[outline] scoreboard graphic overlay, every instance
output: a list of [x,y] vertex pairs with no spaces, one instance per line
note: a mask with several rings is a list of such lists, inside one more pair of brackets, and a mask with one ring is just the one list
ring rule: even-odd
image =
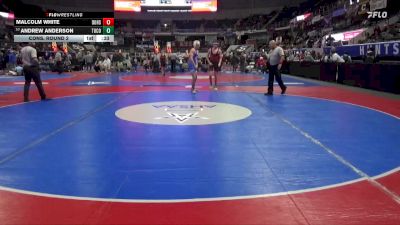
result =
[[114,0],[114,10],[124,12],[145,12],[156,13],[161,12],[176,13],[199,12],[217,12],[218,0]]
[[28,16],[21,18],[17,16],[14,21],[15,29],[14,38],[14,42],[114,42],[114,12],[64,12],[60,13],[56,13],[46,13],[41,17],[36,16],[38,15]]

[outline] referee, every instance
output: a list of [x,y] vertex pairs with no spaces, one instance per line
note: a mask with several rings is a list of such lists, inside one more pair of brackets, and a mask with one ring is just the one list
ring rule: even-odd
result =
[[48,100],[45,93],[40,76],[39,62],[38,62],[36,49],[30,46],[29,43],[23,43],[23,47],[24,46],[21,50],[21,57],[23,65],[23,71],[25,79],[24,92],[24,102],[29,102],[29,90],[32,79],[33,79],[41,97],[41,100]]
[[269,61],[269,73],[268,88],[268,92],[264,94],[267,95],[273,95],[274,77],[278,83],[281,89],[281,94],[285,94],[287,89],[287,86],[285,86],[282,80],[281,74],[280,72],[284,58],[284,52],[282,48],[276,45],[278,44],[273,40],[272,39],[269,43],[270,49],[268,63]]

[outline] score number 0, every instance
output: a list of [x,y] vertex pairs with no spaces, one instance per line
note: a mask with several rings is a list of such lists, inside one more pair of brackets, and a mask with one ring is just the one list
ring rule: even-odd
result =
[[103,18],[103,26],[114,26],[114,18]]
[[114,33],[114,18],[103,18],[103,34],[108,35],[109,35]]

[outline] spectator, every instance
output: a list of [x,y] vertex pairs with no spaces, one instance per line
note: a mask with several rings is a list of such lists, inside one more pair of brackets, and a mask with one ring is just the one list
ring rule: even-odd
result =
[[5,68],[4,65],[4,54],[1,50],[0,53],[0,70],[3,70]]
[[94,66],[94,70],[97,72],[100,72],[102,68],[103,62],[103,60],[101,56],[99,56],[96,61]]
[[171,68],[171,72],[174,73],[176,69],[176,65],[177,61],[176,56],[175,54],[171,54],[170,57]]
[[315,60],[313,57],[310,52],[306,51],[305,54],[304,61],[307,62],[314,62]]
[[21,65],[17,65],[15,68],[16,74],[18,76],[22,76],[23,74],[23,67]]
[[239,58],[237,55],[237,53],[232,53],[231,59],[231,63],[233,72],[236,72],[239,62],[240,59]]
[[339,63],[343,63],[345,62],[343,58],[338,54],[336,53],[336,49],[334,48],[332,48],[331,51],[332,56],[331,57],[330,62]]
[[115,61],[116,62],[115,65],[116,70],[122,72],[123,70],[123,65],[125,58],[121,49],[120,49],[116,55],[117,57]]
[[40,57],[38,58],[39,66],[40,70],[44,71],[48,71],[48,66],[43,58],[44,57]]
[[161,53],[156,53],[158,54],[153,54],[152,60],[151,63],[152,71],[153,73],[157,73],[160,72],[160,57]]
[[240,57],[240,71],[243,73],[247,72],[246,69],[246,54],[243,52]]
[[16,54],[12,48],[9,52],[8,57],[8,62],[7,69],[11,71],[16,69],[15,68],[17,63],[17,58]]
[[84,57],[85,66],[84,69],[86,71],[90,71],[88,72],[92,71],[93,67],[92,69],[93,65],[93,56],[91,52],[89,50],[86,55]]
[[84,66],[84,58],[83,58],[84,56],[82,51],[80,49],[79,51],[76,58],[77,58],[77,59],[79,66],[79,70],[82,70]]
[[364,59],[364,63],[376,63],[377,60],[376,59],[375,49],[372,47],[368,49],[366,55]]
[[267,64],[265,59],[263,58],[265,57],[260,56],[256,63],[256,66],[258,70],[262,73],[264,73],[267,71],[266,67],[267,69]]
[[106,56],[105,60],[103,61],[102,66],[103,70],[107,73],[110,73],[111,69],[111,61],[109,57],[110,56]]
[[348,52],[345,52],[343,56],[343,58],[346,64],[347,63],[352,63],[352,59]]
[[62,59],[63,57],[63,52],[59,49],[55,55],[55,59],[54,57],[55,63],[55,71],[59,73],[57,74],[61,74],[64,71]]
[[322,56],[320,52],[317,52],[316,55],[315,59],[318,61],[321,61],[322,60]]
[[65,64],[65,70],[69,72],[71,72],[72,68],[71,67],[72,64],[71,59],[73,57],[68,57],[68,55],[65,59],[64,66]]
[[133,57],[132,60],[131,65],[132,63],[132,70],[135,72],[137,72],[138,65],[139,61],[138,63],[138,58],[137,57]]
[[124,58],[123,56],[123,60],[120,64],[121,69],[119,70],[122,72],[126,72],[131,69],[132,65],[131,63],[131,59],[129,54],[126,54]]
[[143,66],[145,70],[146,73],[148,73],[148,71],[150,64],[150,58],[145,58],[143,61]]
[[326,46],[330,47],[331,46],[332,46],[335,40],[331,35],[330,33],[326,40]]

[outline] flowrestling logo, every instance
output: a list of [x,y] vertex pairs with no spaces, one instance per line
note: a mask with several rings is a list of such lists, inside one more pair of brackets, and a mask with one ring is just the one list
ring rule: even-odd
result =
[[115,114],[118,118],[128,121],[148,124],[171,125],[204,125],[224,123],[232,122],[244,119],[251,115],[251,111],[244,107],[232,104],[212,102],[190,101],[175,101],[171,102],[164,102],[148,103],[129,106],[118,110]]
[[371,12],[366,12],[368,13],[368,17],[369,19],[373,19],[377,18],[380,19],[384,19],[388,17],[388,13],[385,11],[379,12],[381,11],[375,11]]

